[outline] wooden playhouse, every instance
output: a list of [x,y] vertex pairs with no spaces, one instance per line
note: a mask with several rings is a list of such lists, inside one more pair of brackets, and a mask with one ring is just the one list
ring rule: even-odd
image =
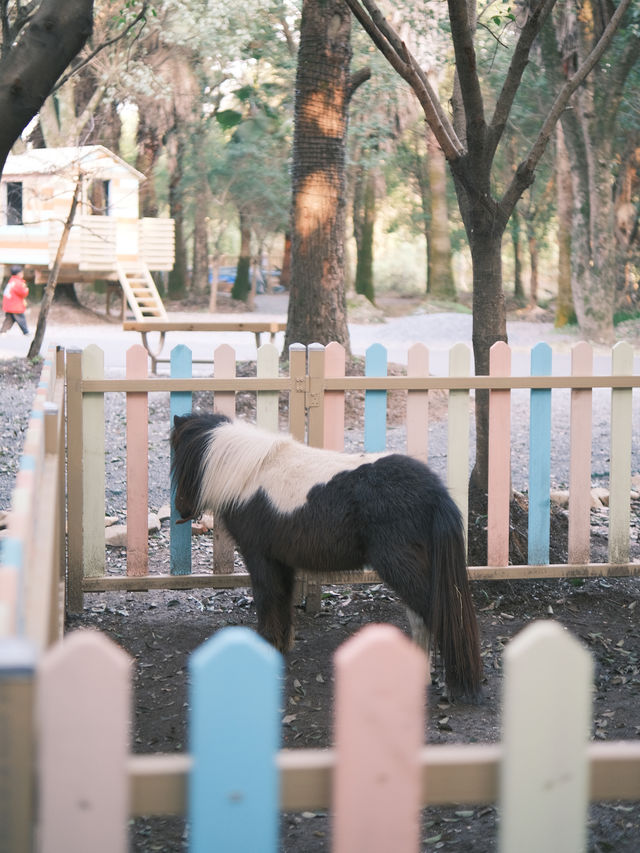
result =
[[174,265],[174,221],[168,218],[139,218],[139,185],[146,177],[102,145],[75,147],[36,149],[8,157],[0,184],[0,264],[7,266],[19,264],[34,272],[36,284],[45,282],[54,263],[77,183],[80,182],[80,199],[58,277],[59,282],[81,282],[101,279],[120,284],[136,320],[167,317],[149,271],[169,271]]

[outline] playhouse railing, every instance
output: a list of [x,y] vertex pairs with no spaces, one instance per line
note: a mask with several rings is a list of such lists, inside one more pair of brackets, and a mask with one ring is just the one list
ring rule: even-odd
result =
[[[69,457],[69,605],[72,610],[81,609],[84,590],[246,586],[247,575],[233,571],[233,552],[223,538],[214,549],[213,573],[191,573],[191,537],[188,525],[171,525],[171,574],[150,574],[147,553],[147,441],[148,395],[155,391],[171,392],[170,417],[190,411],[193,391],[214,391],[214,408],[234,416],[236,393],[257,392],[257,422],[268,429],[279,429],[278,396],[288,394],[289,429],[294,437],[320,447],[344,449],[345,391],[364,390],[364,450],[374,452],[386,449],[387,392],[407,391],[406,451],[428,460],[429,393],[448,390],[448,445],[446,483],[466,519],[470,461],[471,391],[485,388],[490,393],[487,565],[469,567],[473,579],[626,576],[640,573],[640,564],[630,561],[631,464],[633,441],[633,389],[640,387],[640,376],[633,374],[633,349],[624,342],[613,347],[611,375],[593,375],[593,348],[582,342],[573,348],[571,373],[551,376],[551,348],[541,343],[532,350],[530,376],[511,376],[510,348],[501,342],[492,348],[490,376],[470,376],[471,352],[465,344],[451,348],[449,376],[429,376],[427,348],[417,343],[408,352],[407,376],[387,375],[386,350],[376,344],[367,353],[365,377],[345,376],[345,350],[336,344],[291,347],[289,376],[279,375],[277,350],[269,344],[259,349],[256,377],[235,377],[235,352],[226,345],[215,350],[213,378],[192,378],[190,351],[182,346],[174,348],[170,378],[148,378],[145,349],[132,346],[127,355],[127,378],[105,379],[101,351],[95,347],[68,356]],[[103,520],[105,471],[104,460],[104,393],[124,391],[127,396],[128,498],[127,576],[106,576]],[[570,392],[569,503],[568,561],[561,564],[549,563],[550,499],[551,394],[555,388]],[[528,562],[523,565],[509,565],[509,505],[511,490],[511,392],[524,389],[530,394]],[[590,563],[591,426],[594,389],[611,389],[608,545],[608,562]],[[323,583],[375,582],[378,576],[365,569],[358,573],[326,572]]]

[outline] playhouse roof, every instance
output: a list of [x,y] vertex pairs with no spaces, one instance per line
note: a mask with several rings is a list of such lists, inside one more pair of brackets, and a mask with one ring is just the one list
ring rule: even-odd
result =
[[107,178],[112,174],[124,170],[139,181],[145,180],[145,176],[127,163],[121,158],[102,145],[33,149],[18,155],[8,155],[2,176],[5,180],[11,178],[36,174],[76,173],[79,169],[86,173]]

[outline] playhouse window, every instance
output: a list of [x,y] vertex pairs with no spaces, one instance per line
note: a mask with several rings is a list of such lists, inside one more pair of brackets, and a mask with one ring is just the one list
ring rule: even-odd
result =
[[6,225],[23,225],[23,188],[21,182],[6,182],[7,192]]

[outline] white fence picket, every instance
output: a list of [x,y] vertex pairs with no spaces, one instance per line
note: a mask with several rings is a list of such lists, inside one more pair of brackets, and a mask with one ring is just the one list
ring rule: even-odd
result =
[[501,821],[500,826],[500,853],[580,853],[585,850],[587,808],[589,787],[587,749],[591,718],[592,661],[588,652],[557,623],[546,621],[530,625],[515,638],[505,651],[505,667],[503,753],[500,786]]

